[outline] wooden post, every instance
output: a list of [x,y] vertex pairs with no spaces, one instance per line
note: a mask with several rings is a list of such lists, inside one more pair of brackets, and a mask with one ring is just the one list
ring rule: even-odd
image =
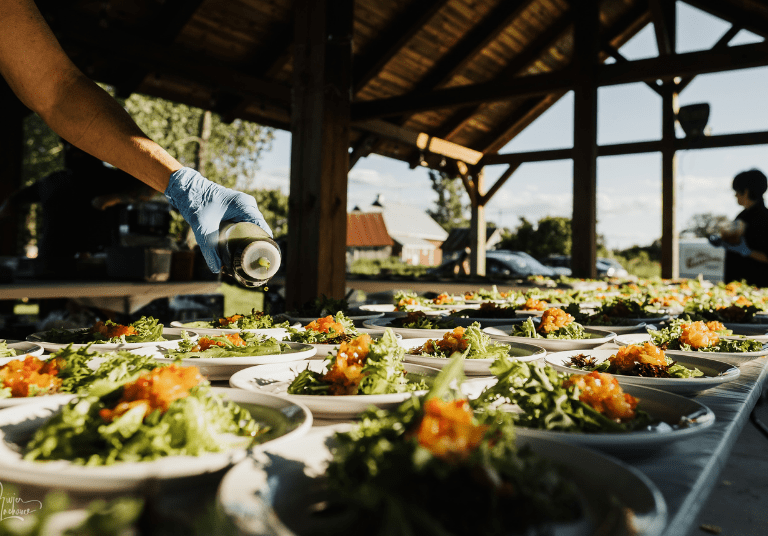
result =
[[599,23],[597,2],[586,2],[575,12],[574,31],[574,66],[575,72],[574,105],[573,196],[572,227],[572,251],[571,266],[575,277],[596,278],[596,178],[597,156],[597,87],[596,80],[599,45]]
[[[28,111],[12,92],[5,82],[0,79],[0,100],[3,110],[3,120],[0,124],[0,205],[17,189],[22,185],[22,168],[24,147],[23,138],[23,120]],[[18,218],[0,219],[0,255],[13,256],[19,254],[19,236],[20,222]],[[14,211],[17,216],[20,214]]]
[[286,306],[292,307],[323,294],[329,297],[344,298],[346,278],[345,254],[346,250],[347,188],[351,78],[353,0],[297,0],[295,11],[292,111],[291,127],[292,139],[286,290]]
[[662,109],[662,209],[661,267],[663,278],[677,278],[679,274],[679,240],[676,217],[676,195],[677,185],[676,152],[675,148],[676,140],[675,127],[676,115],[678,108],[678,93],[673,83],[668,83],[663,86]]
[[470,263],[470,271],[471,275],[480,276],[486,276],[486,224],[484,212],[484,172],[481,168],[475,175],[474,185],[475,195],[471,199],[470,246],[471,250]]

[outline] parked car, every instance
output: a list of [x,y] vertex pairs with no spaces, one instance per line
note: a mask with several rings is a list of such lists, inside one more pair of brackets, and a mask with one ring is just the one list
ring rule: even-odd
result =
[[[508,250],[491,250],[486,252],[486,274],[489,278],[504,279],[516,279],[523,278],[533,275],[542,275],[552,277],[557,277],[558,273],[555,269],[544,265],[525,252]],[[445,261],[438,267],[428,270],[426,274],[442,277],[447,277],[463,272],[462,264],[467,260],[464,256],[453,256]]]
[[[627,277],[629,274],[626,269],[622,266],[620,262],[615,259],[598,257],[596,261],[597,277]],[[567,269],[569,272],[563,275],[571,275],[571,257],[567,255],[552,255],[542,260],[542,263],[553,268]]]

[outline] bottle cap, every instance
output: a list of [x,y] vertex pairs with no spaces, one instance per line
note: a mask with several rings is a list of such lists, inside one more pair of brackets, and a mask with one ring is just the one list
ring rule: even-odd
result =
[[274,276],[280,267],[281,259],[281,255],[278,248],[273,242],[266,240],[255,240],[246,246],[243,250],[240,261],[240,267],[244,274],[253,279],[263,281],[267,280]]

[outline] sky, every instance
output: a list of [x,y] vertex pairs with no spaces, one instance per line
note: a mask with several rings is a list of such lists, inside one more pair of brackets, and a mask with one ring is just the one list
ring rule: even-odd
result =
[[[648,154],[599,158],[597,173],[597,231],[610,249],[622,249],[636,245],[648,245],[661,236],[661,153]],[[679,230],[684,230],[695,214],[711,213],[732,218],[740,212],[731,187],[733,175],[745,169],[758,168],[768,173],[768,147],[760,146],[677,152],[678,179],[677,218]],[[572,216],[572,161],[564,161],[527,163],[519,168],[486,206],[486,219],[500,227],[517,228],[522,217],[534,223],[546,216]],[[765,91],[768,86],[768,67],[699,76],[679,95],[679,106],[703,102],[710,103],[709,126],[713,135],[768,130],[768,108],[765,104]],[[406,163],[376,155],[371,155],[358,161],[350,173],[348,185],[348,209],[358,206],[364,210],[381,194],[385,202],[413,204],[423,209],[435,208],[437,194],[432,191],[426,168],[410,169]],[[661,139],[661,98],[643,83],[600,88],[598,94],[598,144],[606,144]],[[569,92],[499,152],[505,153],[573,147],[573,93]],[[728,23],[678,1],[677,53],[682,53],[711,48],[730,27]],[[260,160],[256,187],[278,188],[287,193],[289,185],[291,134],[285,131],[276,131],[272,148]],[[649,25],[619,50],[629,60],[658,56],[653,26]],[[508,166],[486,166],[485,184],[488,189]],[[759,42],[763,39],[743,30],[731,41],[731,45]],[[678,137],[685,136],[678,126]]]

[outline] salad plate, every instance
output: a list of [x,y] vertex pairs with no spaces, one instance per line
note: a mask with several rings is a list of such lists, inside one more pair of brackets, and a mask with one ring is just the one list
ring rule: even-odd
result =
[[213,319],[202,319],[197,321],[187,322],[172,321],[169,325],[175,328],[182,328],[193,331],[201,335],[215,335],[239,333],[243,331],[269,336],[278,340],[282,340],[286,337],[288,333],[286,328],[271,328],[249,329],[233,329],[225,328],[197,327],[201,325],[210,323]]
[[[686,378],[667,378],[645,377],[616,374],[614,376],[622,387],[636,385],[659,389],[681,395],[691,395],[739,378],[740,372],[738,368],[723,362],[696,356],[681,356],[674,359],[677,363],[691,369],[695,368],[701,371],[705,376]],[[570,367],[566,364],[573,356],[586,353],[600,363],[615,355],[616,350],[591,350],[587,352],[578,350],[550,353],[545,356],[545,362],[561,372],[572,374],[586,374],[590,371]]]
[[595,329],[609,330],[619,335],[638,332],[642,330],[647,327],[646,322],[639,322],[626,325],[591,325],[585,324],[584,328]]
[[[354,418],[371,406],[382,408],[393,408],[416,393],[422,395],[425,391],[415,391],[387,394],[334,396],[330,395],[295,395],[287,393],[287,388],[300,372],[307,369],[317,372],[325,371],[325,362],[320,360],[312,360],[304,362],[254,366],[237,372],[230,377],[229,382],[232,387],[257,392],[265,392],[307,405],[315,416],[331,419],[339,419]],[[413,364],[404,363],[405,372],[416,377],[431,378],[439,373],[438,369]]]
[[[332,354],[340,347],[340,343],[333,344],[321,343],[307,343],[316,349],[316,353],[314,357],[324,357]],[[374,332],[373,330],[358,328],[358,334],[367,333],[375,340],[380,339],[383,331]],[[399,334],[394,334],[398,341],[402,340],[402,336]]]
[[[371,313],[369,314],[351,314],[346,316],[357,326],[361,326],[364,321],[373,319],[383,317],[385,313]],[[292,324],[300,324],[304,326],[318,319],[318,317],[300,317],[290,316],[286,314],[282,314],[281,317],[286,319]]]
[[630,458],[646,456],[654,453],[676,441],[691,437],[707,430],[715,423],[715,414],[706,406],[696,401],[671,392],[633,384],[622,385],[623,391],[639,399],[637,409],[647,412],[653,420],[659,422],[646,428],[627,432],[583,433],[537,429],[526,426],[516,426],[515,431],[518,437],[546,438],[606,452],[621,458]]
[[511,335],[515,327],[514,325],[507,325],[495,327],[487,327],[482,330],[494,339],[503,342],[510,342],[534,344],[543,348],[549,352],[555,352],[574,349],[590,349],[612,341],[617,336],[614,332],[601,329],[589,328],[585,328],[585,333],[589,335],[589,338],[583,339],[556,339],[525,337]]
[[[314,356],[317,350],[312,345],[300,343],[282,343],[290,346],[291,351],[277,354],[250,356],[222,357],[210,358],[185,358],[180,360],[183,366],[194,366],[199,368],[202,375],[209,380],[227,380],[236,372],[253,366],[288,362],[296,362],[306,360]],[[144,347],[131,352],[143,355],[153,355],[156,361],[170,364],[176,360],[172,357],[167,357],[167,348],[159,347]]]
[[[167,328],[163,328],[163,337],[166,341],[155,341],[128,343],[101,343],[97,342],[84,344],[72,343],[72,347],[76,349],[88,346],[92,350],[103,352],[122,350],[132,350],[145,347],[157,346],[166,348],[175,346],[183,339],[182,335],[182,331],[186,332],[187,337],[191,340],[198,339],[198,333],[190,330],[173,327]],[[27,341],[41,346],[45,351],[54,352],[66,348],[70,344],[57,343],[49,342],[44,340],[46,332],[39,332],[31,334],[27,337]],[[76,329],[71,331],[82,331]]]
[[[451,320],[455,327],[445,328],[424,329],[418,328],[407,328],[391,326],[392,318],[382,318],[365,321],[364,326],[370,334],[383,334],[387,328],[391,329],[396,335],[404,339],[413,338],[440,338],[446,333],[451,331],[456,327],[468,327],[475,322],[479,323],[482,327],[490,326],[494,326],[498,324],[507,325],[517,322],[513,319],[507,319],[495,321],[491,319],[453,318],[446,317],[440,320]],[[518,320],[522,322],[523,318]]]
[[755,323],[751,324],[737,323],[724,323],[725,328],[733,331],[731,338],[748,338],[764,342],[768,342],[768,325]]
[[14,356],[9,356],[0,358],[0,366],[13,359],[17,359],[25,357],[27,355],[39,356],[43,354],[44,350],[41,345],[27,341],[13,340],[8,340],[0,339],[0,342],[5,342],[7,348],[15,351],[16,355]]
[[[509,355],[514,358],[521,361],[531,361],[542,358],[546,355],[547,351],[538,346],[532,344],[522,343],[503,343],[509,345]],[[490,375],[489,367],[493,363],[494,359],[463,359],[465,375]],[[430,367],[441,369],[449,363],[451,359],[409,354],[405,353],[404,360],[407,362]],[[431,339],[429,338],[407,338],[398,343],[408,350],[421,346]]]
[[245,407],[257,421],[271,429],[262,436],[263,442],[249,449],[236,448],[226,452],[205,454],[198,456],[168,456],[145,462],[122,462],[111,465],[93,466],[78,465],[65,460],[48,461],[44,462],[25,460],[22,453],[23,447],[37,428],[60,409],[61,405],[47,400],[7,409],[0,413],[0,480],[64,490],[93,493],[139,491],[147,486],[147,481],[154,480],[187,482],[188,479],[220,471],[244,459],[250,450],[257,451],[272,443],[287,441],[303,436],[311,427],[312,415],[305,406],[269,394],[248,392],[226,388],[211,388],[213,393],[223,394],[227,399]]
[[[246,459],[226,473],[218,490],[217,503],[243,534],[279,534],[285,536],[305,534],[341,534],[345,532],[339,515],[312,515],[312,506],[321,506],[323,499],[323,476],[330,460],[335,431],[348,431],[350,424],[313,428],[299,441],[259,452],[256,459]],[[659,536],[666,525],[667,509],[663,496],[653,483],[639,471],[621,461],[592,450],[545,438],[517,437],[518,446],[528,445],[536,452],[562,468],[566,477],[573,481],[581,498],[585,516],[573,522],[548,525],[546,534],[553,536],[569,536],[600,533],[604,536],[619,536],[631,533],[637,536]],[[619,522],[617,527],[609,521],[613,517],[622,518],[619,507],[630,513],[629,523],[635,528],[633,532]]]
[[[693,350],[665,350],[665,354],[669,356],[678,356],[699,357],[726,362],[738,365],[748,362],[754,359],[768,355],[768,348],[766,348],[768,341],[762,340],[764,346],[762,350],[749,352],[713,352]],[[651,334],[627,334],[617,337],[615,342],[622,346],[636,344],[643,344],[651,340]],[[727,339],[737,339],[740,337],[723,337]],[[754,337],[747,337],[751,339]]]

